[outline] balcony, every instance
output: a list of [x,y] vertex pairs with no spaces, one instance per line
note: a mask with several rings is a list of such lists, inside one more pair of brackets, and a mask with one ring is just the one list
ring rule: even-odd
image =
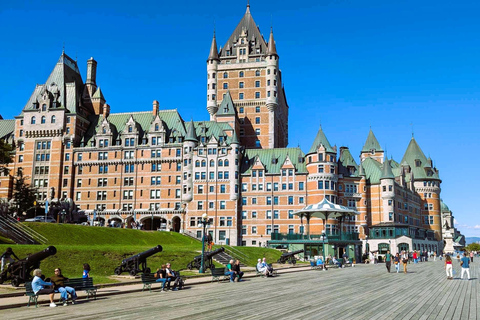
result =
[[358,198],[358,199],[362,198],[362,197],[361,193],[347,192],[345,192],[343,196],[345,198]]
[[[288,241],[292,240],[312,240],[321,241],[321,234],[310,234],[310,239],[308,239],[307,234],[291,233],[271,233],[271,240]],[[344,233],[338,234],[326,234],[326,238],[325,240],[327,243],[333,241],[359,241],[359,233]]]

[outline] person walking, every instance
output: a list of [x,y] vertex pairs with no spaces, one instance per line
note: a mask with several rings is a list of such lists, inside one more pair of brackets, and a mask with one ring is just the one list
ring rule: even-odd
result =
[[402,251],[402,255],[401,259],[402,258],[404,272],[406,275],[407,271],[408,255],[405,251],[404,251]]
[[471,261],[469,261],[473,263],[473,260],[474,254],[472,250],[470,253],[470,257]]
[[453,279],[453,269],[452,260],[450,256],[448,255],[446,255],[445,259],[445,263],[444,263],[447,276],[448,281],[449,280]]
[[391,255],[389,250],[387,250],[387,252],[385,256],[385,262],[388,274],[389,272],[390,274],[391,265],[392,255]]
[[8,247],[5,252],[1,255],[1,269],[0,273],[2,273],[4,271],[4,267],[5,267],[7,263],[13,263],[14,261],[14,259],[10,256],[14,256],[17,260],[20,260],[15,254],[13,251],[14,250],[10,247]]
[[400,268],[400,264],[401,260],[399,253],[396,253],[395,257],[393,258],[395,266],[396,272],[397,273],[399,273]]
[[412,258],[413,258],[414,265],[415,264],[419,261],[417,261],[418,257],[416,250],[414,250]]
[[461,259],[460,263],[462,268],[461,275],[460,279],[463,279],[464,273],[466,273],[469,281],[470,279],[469,264],[470,260],[467,255],[467,252],[464,252],[464,256]]

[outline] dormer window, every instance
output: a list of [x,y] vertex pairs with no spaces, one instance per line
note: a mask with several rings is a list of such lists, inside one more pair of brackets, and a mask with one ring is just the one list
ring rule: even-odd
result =
[[47,110],[47,106],[48,105],[44,104],[42,106],[42,111],[46,111]]
[[155,124],[155,129],[153,130],[158,131],[159,131],[159,125],[157,124]]
[[420,167],[421,165],[421,161],[417,159],[415,161],[415,165],[416,167]]
[[129,133],[133,132],[133,130],[132,126],[128,126],[128,131]]
[[36,118],[34,115],[31,119],[31,124],[36,124]]
[[375,149],[371,149],[370,151],[372,155],[374,155],[376,150]]
[[102,129],[102,133],[105,134],[106,134],[106,129],[104,126]]

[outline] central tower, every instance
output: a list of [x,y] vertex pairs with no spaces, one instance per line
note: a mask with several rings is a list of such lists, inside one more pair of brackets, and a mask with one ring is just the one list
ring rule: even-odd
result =
[[220,110],[222,102],[228,95],[232,102],[239,120],[239,135],[241,144],[248,148],[280,148],[288,146],[288,106],[282,84],[281,73],[279,66],[279,60],[273,35],[273,29],[271,29],[268,44],[265,40],[250,13],[250,7],[248,4],[245,14],[221,50],[218,52],[215,34],[214,34],[207,63],[207,109],[212,121],[224,122],[222,109]]

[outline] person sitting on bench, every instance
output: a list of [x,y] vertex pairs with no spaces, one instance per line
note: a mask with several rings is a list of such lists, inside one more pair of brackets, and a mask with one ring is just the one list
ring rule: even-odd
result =
[[266,262],[266,258],[264,256],[262,263],[262,264],[267,270],[267,276],[273,276],[273,268],[271,264],[267,264]]
[[234,281],[236,277],[236,273],[233,269],[234,260],[233,259],[229,261],[230,262],[226,265],[225,272],[225,276],[229,276],[230,278],[230,282],[234,282]]
[[69,286],[64,285],[66,284],[64,283],[68,281],[68,278],[64,277],[61,272],[61,268],[56,268],[54,271],[54,276],[51,277],[50,280],[54,285],[54,289],[60,293],[61,295],[61,302],[63,299],[63,305],[66,306],[68,298],[68,294],[70,294],[72,300],[72,304],[75,304],[77,297],[75,289]]
[[266,277],[268,274],[268,269],[265,267],[264,266],[261,259],[258,259],[258,264],[257,262],[256,268],[258,272],[264,274]]
[[53,283],[43,281],[41,277],[42,275],[42,270],[40,269],[35,269],[33,272],[34,277],[31,284],[32,284],[32,288],[33,292],[37,295],[44,294],[49,294],[50,302],[50,307],[54,307],[58,306],[54,303],[54,297],[55,291],[53,288],[47,289],[43,286],[53,286]]
[[324,270],[327,270],[326,263],[325,265],[322,259],[323,258],[318,258],[316,264],[318,266],[324,268]]
[[235,271],[237,276],[238,280],[237,279],[238,282],[243,281],[242,278],[244,274],[245,273],[240,270],[240,261],[237,259],[234,264],[233,267],[233,271]]
[[335,256],[334,256],[332,260],[333,264],[339,266],[337,267],[342,268],[342,264],[337,260]]
[[157,271],[154,275],[155,279],[156,277],[156,282],[160,282],[162,283],[161,292],[163,292],[165,291],[165,287],[167,280],[166,266],[164,263],[162,266],[161,264],[161,269],[157,269]]

